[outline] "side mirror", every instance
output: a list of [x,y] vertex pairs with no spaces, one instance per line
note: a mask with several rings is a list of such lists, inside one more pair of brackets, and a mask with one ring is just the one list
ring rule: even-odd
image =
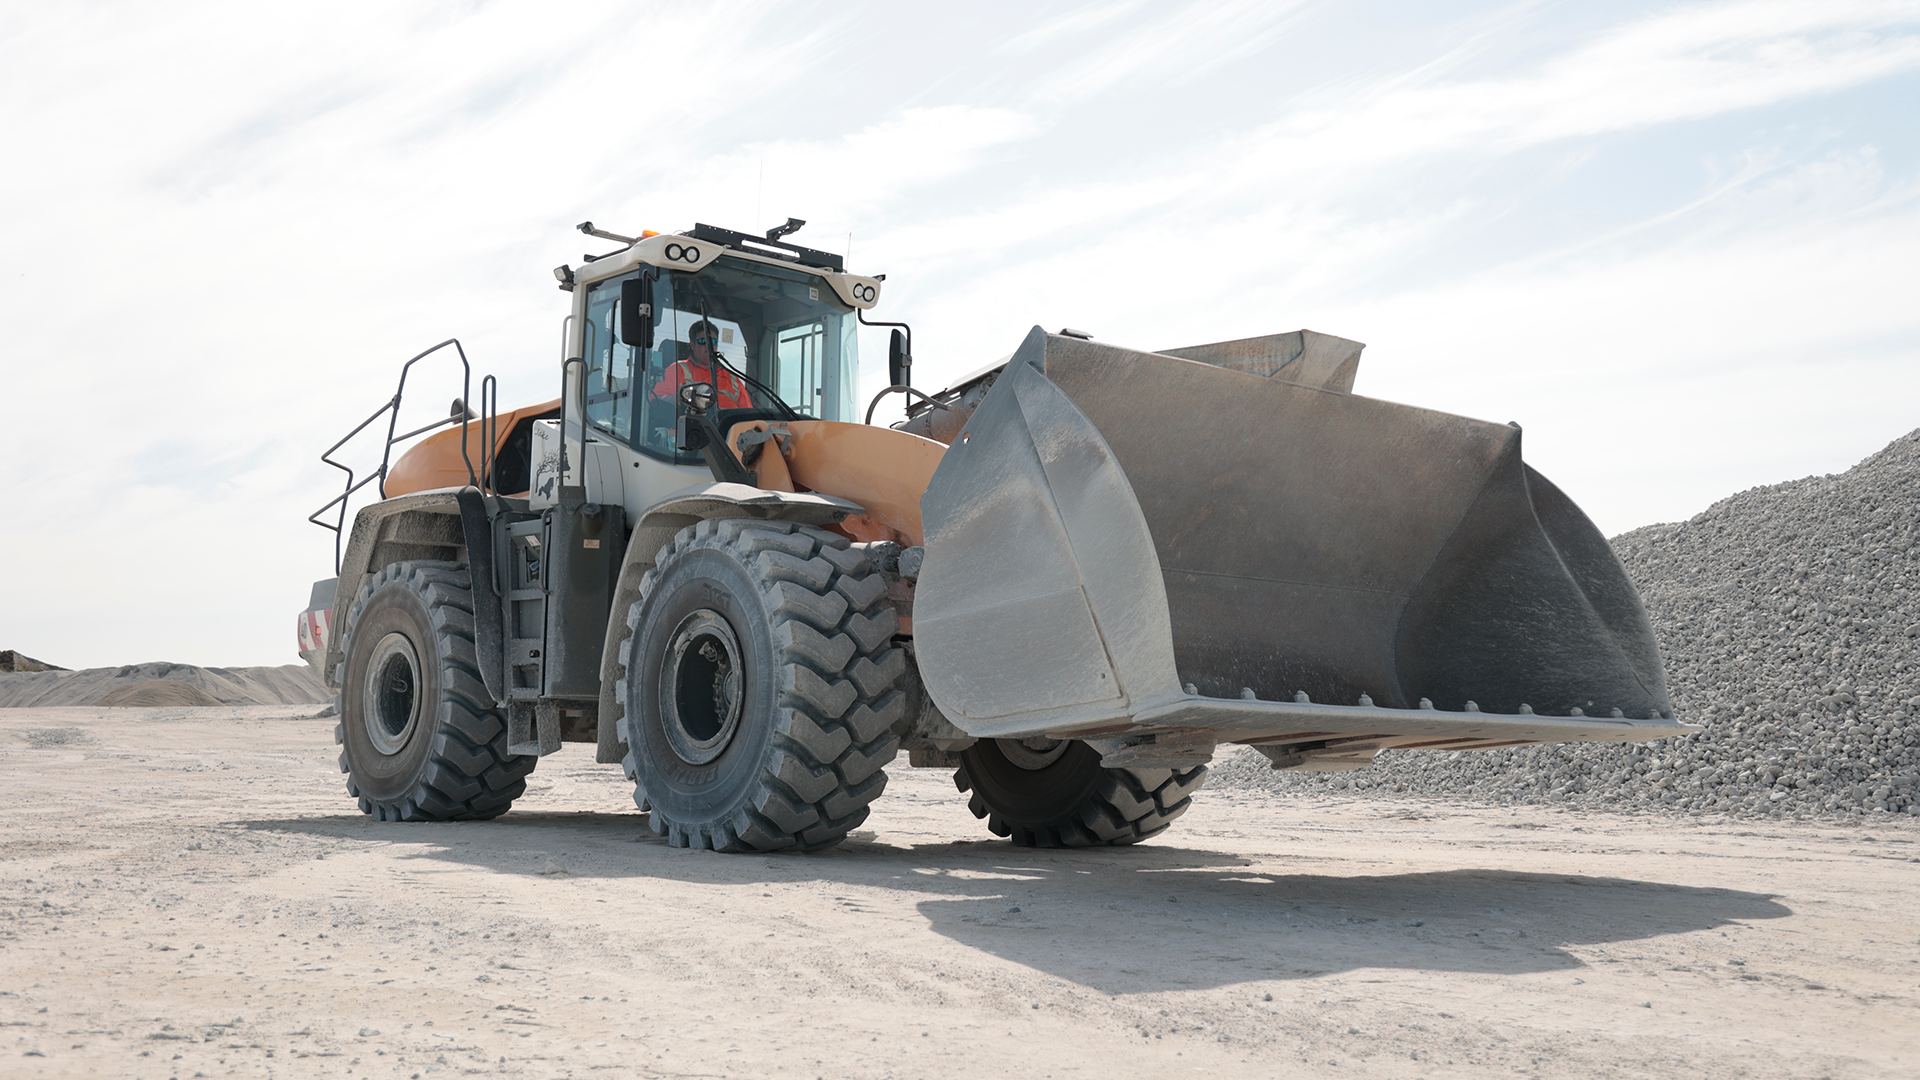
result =
[[891,386],[903,386],[908,384],[912,359],[908,351],[905,337],[900,329],[895,329],[891,332],[889,348],[889,374]]
[[627,345],[644,349],[652,348],[654,341],[654,322],[651,298],[652,281],[648,276],[642,275],[622,281],[619,303],[618,328],[620,341]]

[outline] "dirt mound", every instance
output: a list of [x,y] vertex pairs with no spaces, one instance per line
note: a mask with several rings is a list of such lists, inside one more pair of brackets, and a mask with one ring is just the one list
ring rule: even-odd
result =
[[0,708],[114,704],[103,700],[115,693],[150,681],[163,680],[191,685],[206,695],[208,705],[296,704],[328,702],[332,695],[307,664],[249,668],[210,668],[159,662],[119,667],[66,671],[0,673]]
[[31,672],[62,671],[69,670],[28,657],[13,650],[0,650],[0,672]]
[[191,683],[173,679],[155,679],[140,682],[113,690],[93,703],[100,706],[143,707],[176,706],[218,706],[223,703],[201,688]]
[[1466,753],[1383,752],[1374,767],[1349,774],[1274,774],[1253,754],[1225,758],[1210,776],[1210,787],[1331,788],[1374,794],[1461,795],[1504,803],[1561,803],[1770,817],[1902,813],[1920,816],[1920,501],[1920,432],[1916,430],[1843,474],[1807,478],[1733,495],[1684,523],[1649,526],[1614,538],[1613,546],[1643,596],[1660,644],[1677,714],[1706,730],[1651,745],[1542,747]]

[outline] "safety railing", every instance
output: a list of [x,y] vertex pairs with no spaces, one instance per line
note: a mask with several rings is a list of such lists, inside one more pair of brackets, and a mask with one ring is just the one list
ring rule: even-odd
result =
[[[339,572],[347,509],[352,495],[376,480],[381,499],[386,497],[384,485],[390,466],[393,446],[457,421],[461,426],[461,454],[471,484],[481,486],[468,450],[467,431],[475,417],[470,414],[471,368],[459,339],[448,339],[414,356],[403,365],[395,395],[320,456],[322,462],[347,473],[343,492],[310,515],[308,521],[335,532],[335,571]],[[416,363],[451,345],[462,366],[462,389],[458,407],[447,417],[405,433],[395,433],[409,373]],[[388,417],[388,429],[378,468],[357,480],[354,468],[334,459],[333,455],[367,428],[375,424],[384,414]],[[497,382],[490,374],[482,381],[482,414],[478,417],[483,443],[481,476],[491,476],[495,430],[497,425]],[[334,521],[322,520],[323,515],[338,507]]]
[[489,490],[494,480],[494,470],[498,444],[497,424],[498,420],[498,384],[494,376],[490,374],[483,377],[480,398],[479,419],[483,441],[481,451],[482,463],[478,487],[484,492]]

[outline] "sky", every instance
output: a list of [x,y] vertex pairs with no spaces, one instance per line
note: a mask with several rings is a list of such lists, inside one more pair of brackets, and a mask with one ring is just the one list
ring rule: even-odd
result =
[[[297,662],[293,620],[333,561],[333,535],[305,521],[340,485],[318,455],[390,396],[403,360],[452,336],[510,406],[556,396],[565,304],[550,269],[613,246],[573,231],[585,219],[620,233],[809,222],[792,240],[849,255],[849,270],[889,275],[878,317],[912,322],[918,384],[929,390],[1008,354],[1032,325],[1081,328],[1108,342],[1152,350],[1306,328],[1366,342],[1356,393],[1524,426],[1527,456],[1611,534],[1689,516],[1742,489],[1845,469],[1920,424],[1920,2],[1259,2],[1058,4],[339,2],[324,5],[74,2],[0,7],[0,433],[0,461],[16,493],[0,533],[0,645],[70,668],[164,660],[223,667]],[[460,390],[458,365],[421,366],[408,401],[424,423]],[[885,386],[885,339],[867,330],[862,401]]]

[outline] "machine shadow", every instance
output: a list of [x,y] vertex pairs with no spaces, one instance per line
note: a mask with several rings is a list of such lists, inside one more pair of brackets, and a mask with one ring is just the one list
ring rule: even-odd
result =
[[1443,971],[1514,975],[1578,969],[1587,965],[1568,949],[1711,929],[1736,921],[1784,917],[1792,911],[1769,895],[1590,876],[1466,868],[1446,871],[1345,877],[1319,874],[1261,875],[1211,869],[1168,876],[1109,874],[1104,882],[1050,881],[1018,904],[982,896],[920,903],[933,929],[961,943],[1108,992],[1210,987],[1258,979],[1307,978],[1362,969]]
[[993,839],[897,846],[858,838],[818,855],[718,855],[672,848],[652,834],[639,814],[517,812],[496,822],[375,826],[359,815],[236,822],[242,827],[388,845],[399,828],[427,846],[402,858],[458,863],[501,873],[551,874],[557,862],[569,877],[588,879],[658,878],[710,885],[831,884],[896,890],[913,901],[932,931],[974,949],[1105,993],[1217,987],[1250,981],[1312,977],[1364,969],[1522,974],[1570,970],[1586,966],[1569,948],[1631,941],[1793,914],[1776,896],[1754,892],[1607,877],[1475,868],[1383,875],[1295,872],[1228,853],[1156,843],[1115,850],[1024,850]]

